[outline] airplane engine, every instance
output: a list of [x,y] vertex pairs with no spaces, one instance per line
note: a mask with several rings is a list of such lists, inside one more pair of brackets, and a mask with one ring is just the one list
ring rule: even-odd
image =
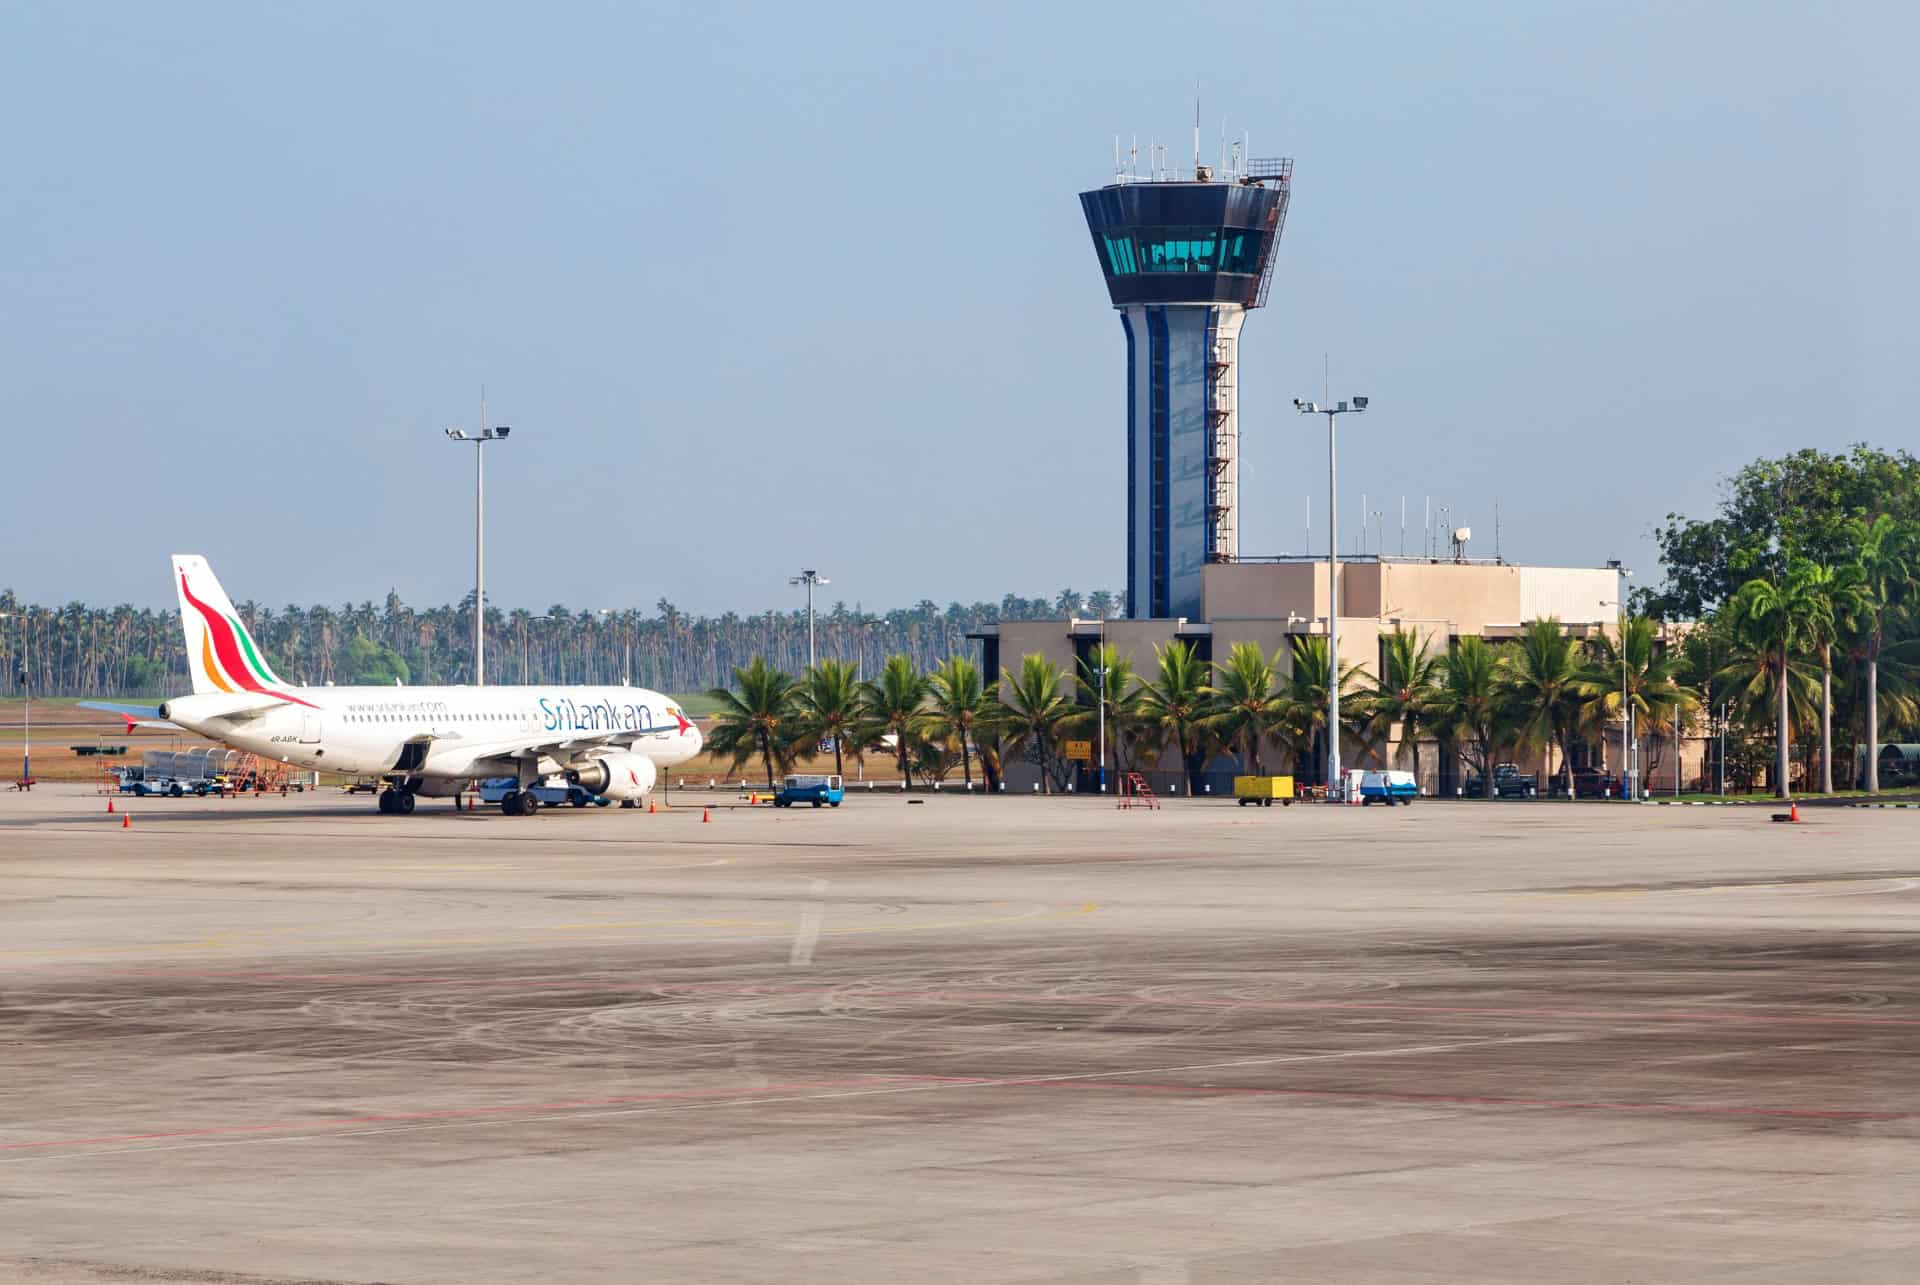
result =
[[626,752],[614,752],[565,771],[566,778],[591,792],[611,799],[640,801],[653,790],[657,777],[657,770],[652,760],[642,755]]

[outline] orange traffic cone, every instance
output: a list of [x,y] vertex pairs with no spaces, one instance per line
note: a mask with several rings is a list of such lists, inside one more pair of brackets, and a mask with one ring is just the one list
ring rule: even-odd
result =
[[649,801],[647,810],[649,814],[656,814],[656,808],[655,804],[651,799]]
[[106,813],[113,814],[115,810],[113,799],[110,797],[107,801]]
[[710,823],[710,808],[703,806],[703,810],[702,823]]
[[122,814],[122,829],[130,828],[130,814]]
[[1797,801],[1793,801],[1790,806],[1790,821],[1797,824],[1800,820],[1798,813]]

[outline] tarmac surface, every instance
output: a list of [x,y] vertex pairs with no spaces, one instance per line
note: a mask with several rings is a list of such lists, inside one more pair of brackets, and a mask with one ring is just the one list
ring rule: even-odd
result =
[[1806,809],[1801,826],[1771,824],[1764,810],[1521,803],[1250,809],[1191,801],[1140,814],[1100,801],[856,795],[841,810],[752,810],[572,811],[517,820],[426,801],[412,817],[378,817],[368,799],[134,800],[130,829],[94,795],[72,788],[0,799],[0,1280],[43,1283],[484,1282],[658,1281],[1191,1283],[1234,1282],[1910,1282],[1920,1277],[1920,813]]

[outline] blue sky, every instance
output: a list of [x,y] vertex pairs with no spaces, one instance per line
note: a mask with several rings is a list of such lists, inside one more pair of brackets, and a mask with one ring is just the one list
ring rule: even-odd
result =
[[1320,391],[1326,353],[1335,390],[1374,398],[1342,450],[1344,548],[1356,541],[1362,491],[1398,540],[1398,501],[1447,503],[1488,553],[1496,497],[1509,559],[1586,564],[1621,555],[1651,570],[1650,526],[1669,510],[1705,511],[1721,474],[1758,454],[1859,440],[1913,446],[1916,101],[1897,61],[1920,34],[1911,10],[1890,5],[1644,4],[905,6],[586,5],[156,6],[23,3],[0,12],[0,106],[11,126],[0,212],[0,372],[10,484],[0,512],[0,582],[37,599],[170,603],[164,554],[206,552],[237,599],[452,601],[471,587],[471,458],[440,430],[475,423],[480,385],[516,437],[489,456],[489,593],[500,604],[755,610],[796,600],[784,577],[815,565],[866,606],[1123,586],[1124,351],[1074,195],[1108,180],[1115,133],[1189,150],[1195,76],[1212,153],[1222,126],[1297,162],[1295,198],[1270,300],[1242,336],[1242,551],[1298,551],[1309,492],[1324,551],[1324,438],[1289,402]]

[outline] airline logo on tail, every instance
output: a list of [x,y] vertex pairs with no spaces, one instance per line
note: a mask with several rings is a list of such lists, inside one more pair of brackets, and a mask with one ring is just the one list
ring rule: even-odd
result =
[[286,686],[267,664],[204,559],[196,555],[174,555],[173,562],[178,584],[182,621],[196,694],[211,691],[230,693],[252,692],[312,708],[317,708],[280,689]]

